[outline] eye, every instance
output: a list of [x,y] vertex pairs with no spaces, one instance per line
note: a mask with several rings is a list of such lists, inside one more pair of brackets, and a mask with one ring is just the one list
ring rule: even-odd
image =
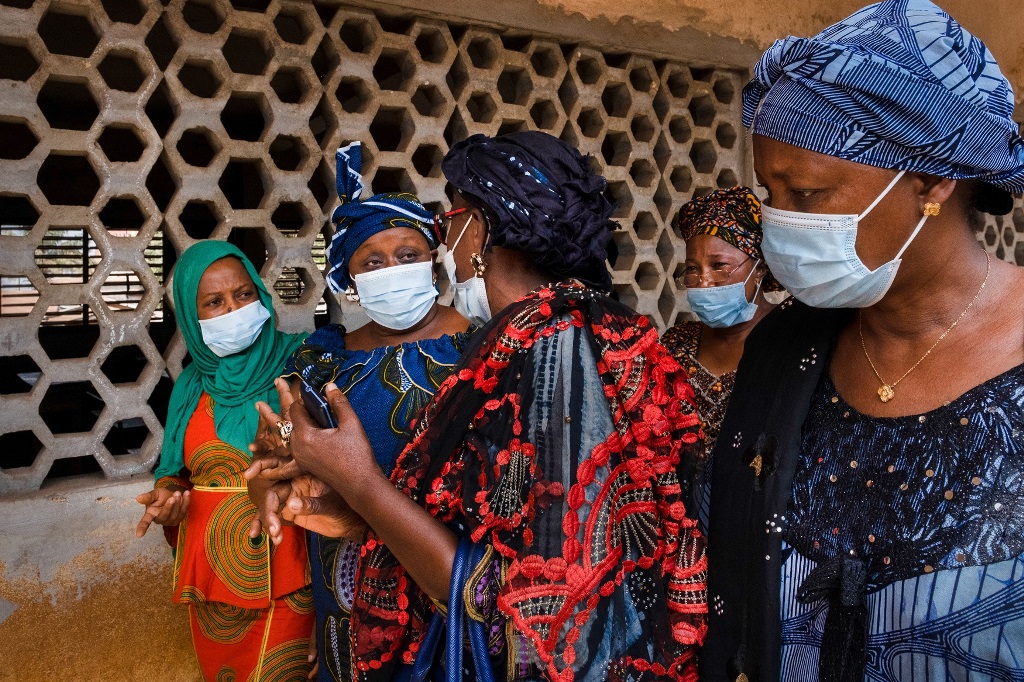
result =
[[721,261],[714,262],[712,267],[716,270],[720,270],[731,266],[731,264],[727,262]]
[[698,267],[692,264],[685,264],[683,270],[683,274],[690,273],[694,273],[698,271]]
[[239,299],[246,299],[251,298],[254,294],[253,290],[245,290],[240,292],[238,296]]
[[793,189],[792,192],[795,195],[802,198],[808,198],[815,194],[818,190],[798,189]]
[[218,307],[222,304],[222,300],[219,298],[208,299],[204,305],[211,308]]

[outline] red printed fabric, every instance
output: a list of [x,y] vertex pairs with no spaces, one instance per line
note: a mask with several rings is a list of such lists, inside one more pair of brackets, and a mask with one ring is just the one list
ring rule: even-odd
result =
[[[466,590],[470,612],[489,628],[492,659],[506,679],[595,680],[696,680],[695,652],[705,636],[707,611],[705,542],[682,504],[677,471],[683,459],[695,460],[703,437],[687,375],[662,346],[648,320],[600,293],[571,282],[542,288],[502,311],[472,339],[457,368],[428,404],[391,478],[396,485],[450,527],[492,548]],[[351,623],[355,680],[391,680],[396,665],[413,661],[434,608],[383,543],[372,534],[363,546]]]

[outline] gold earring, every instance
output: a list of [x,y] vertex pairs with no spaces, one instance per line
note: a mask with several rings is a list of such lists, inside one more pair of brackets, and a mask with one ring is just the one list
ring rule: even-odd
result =
[[482,255],[478,253],[473,253],[470,260],[477,276],[482,276],[486,270],[487,266],[486,262],[483,259]]
[[940,203],[932,202],[925,202],[923,210],[923,215],[927,216],[932,217],[940,215],[941,207]]

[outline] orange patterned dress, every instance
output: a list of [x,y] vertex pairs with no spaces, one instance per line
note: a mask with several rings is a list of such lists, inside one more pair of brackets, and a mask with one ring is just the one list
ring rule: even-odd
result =
[[192,488],[188,514],[179,528],[174,568],[174,601],[189,604],[193,640],[202,675],[206,681],[263,682],[288,682],[305,680],[309,670],[308,641],[315,621],[304,530],[286,526],[283,543],[275,548],[266,535],[250,540],[247,530],[256,510],[248,497],[242,474],[251,461],[250,455],[223,442],[216,436],[213,413],[214,400],[204,392],[186,428],[184,443],[185,466],[191,474],[189,482],[173,478],[160,479],[157,486],[175,483]]

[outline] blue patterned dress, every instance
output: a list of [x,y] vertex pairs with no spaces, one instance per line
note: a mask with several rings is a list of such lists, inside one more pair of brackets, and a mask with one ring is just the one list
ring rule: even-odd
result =
[[[468,333],[377,348],[371,351],[346,350],[344,341],[345,329],[339,325],[328,325],[314,332],[287,363],[286,374],[298,373],[318,389],[331,380],[346,394],[372,445],[377,462],[385,473],[390,473],[400,450],[410,435],[412,422],[451,372],[469,337]],[[351,679],[348,626],[359,550],[358,544],[311,533],[309,551],[316,616],[319,682],[335,682]]]
[[827,600],[799,600],[797,594],[813,570],[843,557],[855,557],[866,567],[866,680],[929,682],[935,680],[1024,680],[1024,366],[1019,366],[972,389],[954,401],[926,414],[894,418],[869,417],[858,412],[841,398],[825,372],[804,425],[802,454],[797,464],[789,510],[766,529],[783,534],[781,597],[782,639],[781,680],[816,680],[819,674],[819,657],[828,654],[822,643],[831,604]]

